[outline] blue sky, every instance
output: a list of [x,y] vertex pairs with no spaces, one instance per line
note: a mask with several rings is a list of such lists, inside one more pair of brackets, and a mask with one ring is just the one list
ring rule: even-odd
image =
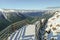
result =
[[41,9],[44,9],[48,7],[60,7],[60,0],[0,0],[0,8],[9,8],[13,9],[11,8],[16,9],[39,9],[37,10]]

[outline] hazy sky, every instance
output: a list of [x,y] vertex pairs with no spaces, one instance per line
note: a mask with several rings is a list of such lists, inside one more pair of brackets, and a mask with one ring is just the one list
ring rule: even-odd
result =
[[16,8],[21,9],[43,9],[49,7],[60,7],[60,0],[0,0],[0,8],[11,8],[16,9],[14,8],[18,9]]

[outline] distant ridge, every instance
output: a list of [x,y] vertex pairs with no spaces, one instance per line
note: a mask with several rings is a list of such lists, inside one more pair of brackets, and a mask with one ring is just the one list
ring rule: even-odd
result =
[[38,10],[30,9],[31,10],[25,9],[0,9],[0,11],[5,12],[22,12],[20,13],[29,12],[38,12],[42,10]]
[[50,8],[55,9],[60,8],[60,7],[47,7],[49,10]]
[[47,7],[46,10],[49,10],[60,11],[60,7]]

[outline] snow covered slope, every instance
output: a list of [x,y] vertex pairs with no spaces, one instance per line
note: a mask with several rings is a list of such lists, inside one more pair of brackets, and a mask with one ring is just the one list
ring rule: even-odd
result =
[[58,40],[60,40],[60,12],[56,12],[53,17],[52,17],[49,19],[48,20],[46,31],[48,34],[49,30],[51,32],[47,35],[46,35],[48,40],[52,39],[51,40],[53,39]]

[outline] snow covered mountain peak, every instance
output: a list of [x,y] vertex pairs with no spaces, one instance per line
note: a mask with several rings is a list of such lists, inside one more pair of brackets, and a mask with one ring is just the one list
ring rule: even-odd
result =
[[0,11],[5,12],[15,12],[15,10],[11,9],[0,9]]
[[[60,28],[59,25],[60,27],[60,12],[56,12],[55,15],[48,20],[47,26],[51,28],[52,31],[54,31],[58,32],[57,31],[58,26]],[[54,29],[55,29],[56,30],[54,30]],[[59,30],[60,30],[60,29],[59,29]]]
[[60,38],[60,12],[56,12],[53,17],[49,18],[47,24],[46,32],[50,32],[49,31],[51,32],[47,35],[49,35],[48,38],[49,36],[48,40],[50,40],[50,38],[57,39],[55,37],[59,38],[57,40],[59,39],[60,40],[59,36]]

